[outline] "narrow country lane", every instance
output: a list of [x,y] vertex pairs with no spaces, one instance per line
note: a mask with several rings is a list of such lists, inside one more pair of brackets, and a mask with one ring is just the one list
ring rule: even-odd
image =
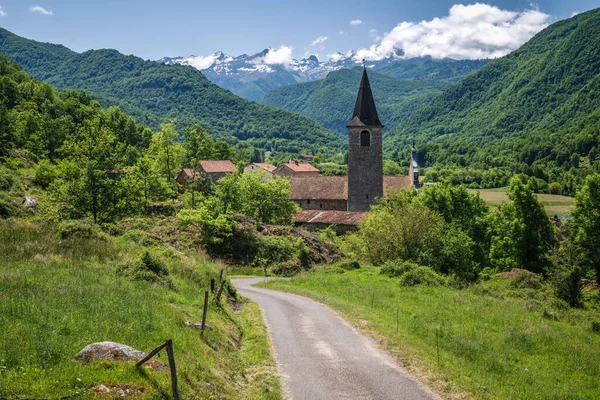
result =
[[341,399],[371,399],[375,400],[396,399],[440,399],[437,395],[409,375],[396,364],[394,360],[382,351],[370,340],[359,333],[328,307],[307,298],[287,293],[252,287],[256,282],[263,282],[263,278],[233,279],[232,281],[239,293],[255,302],[264,310],[277,360],[283,377],[283,384],[289,398],[294,400]]

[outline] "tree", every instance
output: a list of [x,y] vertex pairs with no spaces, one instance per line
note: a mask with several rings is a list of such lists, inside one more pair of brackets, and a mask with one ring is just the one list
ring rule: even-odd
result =
[[183,156],[183,150],[180,144],[174,143],[178,135],[172,123],[161,125],[161,130],[153,135],[148,152],[148,156],[153,160],[155,168],[159,171],[163,179],[167,182],[170,187],[174,190],[175,184],[174,178],[175,178],[180,169]]
[[197,168],[197,164],[199,160],[206,160],[211,159],[213,151],[213,141],[209,134],[199,125],[195,124],[187,129],[184,134],[184,141],[183,145],[185,153],[184,165],[191,168]]
[[493,215],[491,225],[491,246],[490,257],[497,266],[504,269],[512,267],[518,267],[530,270],[534,272],[542,272],[547,264],[547,256],[549,251],[557,246],[558,242],[554,226],[529,185],[524,185],[517,176],[510,180],[508,195],[511,201],[502,204],[497,213]]
[[115,188],[119,180],[118,174],[111,176],[111,172],[118,168],[115,142],[117,138],[101,123],[98,117],[84,122],[75,135],[68,137],[60,151],[65,157],[59,167],[61,179],[56,182],[55,189],[61,193],[63,199],[70,205],[75,216],[83,216],[91,214],[95,223],[115,218],[114,208],[117,201]]
[[575,241],[580,253],[583,264],[596,272],[596,279],[600,284],[600,174],[592,174],[587,177],[585,184],[576,195],[576,206],[573,215],[573,221],[576,231]]
[[217,160],[229,160],[233,158],[234,154],[234,150],[224,141],[218,141],[213,144],[212,151],[212,159]]

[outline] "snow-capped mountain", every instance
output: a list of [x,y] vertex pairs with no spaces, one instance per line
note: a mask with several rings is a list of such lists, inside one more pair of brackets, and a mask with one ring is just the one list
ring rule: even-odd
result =
[[[330,72],[344,68],[352,68],[363,63],[357,59],[355,51],[350,51],[344,54],[340,53],[333,54],[327,62],[320,62],[316,56],[312,55],[310,57],[297,60],[289,58],[277,57],[277,49],[268,48],[253,55],[244,54],[234,57],[227,55],[220,51],[208,56],[172,57],[163,58],[157,61],[168,65],[179,64],[192,66],[200,70],[213,82],[247,99],[260,102],[266,92],[281,86],[311,81],[323,78]],[[375,62],[366,62],[369,68],[378,69],[397,59],[399,55],[394,55],[388,58]]]

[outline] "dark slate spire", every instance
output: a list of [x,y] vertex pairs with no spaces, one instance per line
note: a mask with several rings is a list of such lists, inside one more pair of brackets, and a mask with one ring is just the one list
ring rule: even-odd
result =
[[356,102],[352,118],[358,117],[359,120],[364,124],[368,126],[383,126],[379,120],[368,77],[366,67],[364,67],[362,78]]

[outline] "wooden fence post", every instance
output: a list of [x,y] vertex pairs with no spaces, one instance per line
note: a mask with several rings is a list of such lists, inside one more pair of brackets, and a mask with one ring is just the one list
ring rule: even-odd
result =
[[222,294],[222,292],[226,282],[227,281],[223,280],[222,279],[220,287],[218,291],[217,298],[218,301],[220,301],[220,298]]
[[174,355],[173,352],[172,341],[173,340],[169,339],[166,341],[167,345],[166,347],[171,375],[172,391],[174,400],[179,400],[178,386],[176,370]]
[[207,312],[208,310],[208,291],[205,291],[204,302],[202,319],[201,330],[201,335],[203,335],[205,329]]

